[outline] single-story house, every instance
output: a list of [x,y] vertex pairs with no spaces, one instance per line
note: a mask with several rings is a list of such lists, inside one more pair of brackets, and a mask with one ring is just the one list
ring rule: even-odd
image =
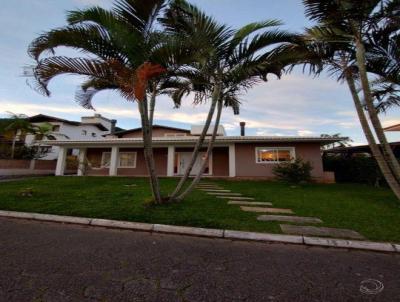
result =
[[[305,137],[295,136],[291,137],[275,136],[245,136],[244,123],[241,123],[241,136],[228,136],[222,126],[219,127],[215,145],[209,160],[205,175],[211,177],[262,178],[273,178],[273,168],[276,164],[293,160],[295,158],[300,158],[311,163],[313,167],[312,176],[318,181],[329,181],[323,170],[320,145],[336,142],[338,139],[315,137]],[[142,133],[141,127],[134,129],[116,132],[101,139],[83,139],[48,141],[50,145],[58,146],[60,150],[57,162],[56,175],[64,175],[67,154],[69,149],[79,149],[79,159],[78,175],[142,176],[147,176],[147,171],[144,159]],[[173,177],[181,175],[189,163],[191,153],[201,131],[202,126],[193,126],[192,130],[156,125],[153,128],[153,146],[157,173],[161,176]],[[200,155],[191,173],[197,173],[204,157]],[[209,135],[205,140],[203,153],[207,145]]]

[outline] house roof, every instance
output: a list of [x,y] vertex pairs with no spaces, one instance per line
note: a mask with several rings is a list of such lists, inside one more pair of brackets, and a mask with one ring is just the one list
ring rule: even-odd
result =
[[[170,130],[186,132],[186,133],[190,133],[190,130],[181,128],[166,126],[155,124],[154,126],[153,124],[153,129],[157,128],[161,128]],[[142,127],[138,127],[138,128],[129,129],[127,130],[117,131],[112,134],[115,135],[119,136],[135,132],[143,130],[142,129]]]
[[83,123],[75,121],[72,121],[56,117],[46,115],[42,114],[37,114],[39,115],[32,116],[26,119],[31,123],[50,122],[58,122],[65,123],[71,125],[77,126],[86,125],[90,125],[98,127],[100,130],[105,131],[110,130],[100,123]]
[[[362,153],[366,152],[367,153],[371,152],[370,146],[368,145],[359,145],[357,146],[337,147],[332,149],[324,150],[324,153]],[[388,144],[392,147],[392,148],[400,146],[400,142],[392,142]],[[377,144],[377,146],[380,146],[380,144]]]
[[[343,140],[343,138],[332,138],[310,137],[288,136],[221,136],[216,138],[215,145],[226,145],[232,143],[292,143],[296,142],[319,143],[322,145],[331,143]],[[142,138],[102,138],[104,139],[88,140],[67,140],[47,141],[46,143],[50,145],[61,146],[92,146],[94,147],[119,145],[130,146],[142,146],[143,142]],[[199,137],[191,136],[184,136],[180,137],[153,137],[153,146],[164,146],[173,144],[176,145],[192,145],[196,143]],[[205,142],[208,142],[209,138],[205,138]]]
[[390,126],[383,129],[385,131],[400,131],[400,124],[397,124]]

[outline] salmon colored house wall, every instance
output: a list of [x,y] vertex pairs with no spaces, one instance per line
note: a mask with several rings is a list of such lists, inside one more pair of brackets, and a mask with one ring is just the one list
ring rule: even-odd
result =
[[[101,161],[103,152],[111,152],[111,148],[92,148],[87,150],[87,158],[90,163],[95,166],[92,168],[88,168],[86,172],[87,175],[96,176],[109,175],[109,168],[101,168]],[[118,175],[125,176],[143,176],[148,175],[146,165],[144,160],[144,156],[143,149],[137,148],[120,148],[119,152],[137,152],[136,168],[118,168]],[[167,176],[167,156],[168,148],[154,148],[154,156],[155,160],[156,170],[159,176]]]
[[213,172],[213,176],[229,177],[229,151],[228,147],[217,147],[213,149],[212,158]]
[[302,158],[303,160],[311,162],[313,168],[312,173],[312,177],[319,179],[323,179],[323,169],[319,143],[272,143],[242,144],[239,143],[235,144],[236,164],[236,177],[259,177],[272,178],[274,177],[273,168],[276,164],[266,163],[256,163],[256,147],[295,147],[295,154],[296,158]]
[[[147,169],[144,157],[143,149],[129,148],[121,148],[119,152],[137,152],[136,168],[118,168],[118,175],[125,176],[143,176],[148,175]],[[157,174],[160,176],[167,176],[167,162],[168,148],[153,148],[156,170]]]

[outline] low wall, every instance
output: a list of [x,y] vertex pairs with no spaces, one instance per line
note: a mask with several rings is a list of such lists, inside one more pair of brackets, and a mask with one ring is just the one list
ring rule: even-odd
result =
[[56,160],[12,160],[0,159],[0,176],[27,175],[51,175],[55,173],[56,164]]

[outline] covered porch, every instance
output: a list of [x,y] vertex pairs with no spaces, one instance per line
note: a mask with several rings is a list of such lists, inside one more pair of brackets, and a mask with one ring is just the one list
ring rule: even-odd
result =
[[[69,146],[59,146],[60,150],[56,167],[55,175],[61,176],[65,174],[66,167],[67,155],[70,149],[78,150],[76,175],[81,176],[85,175],[90,176],[148,176],[142,147],[121,145],[107,146],[91,146],[75,147]],[[182,175],[189,163],[193,150],[193,146],[172,145],[167,146],[158,146],[153,149],[157,175],[164,177],[172,177]],[[205,171],[203,176],[216,177],[236,177],[235,156],[235,144],[221,146],[215,146],[210,157]],[[192,170],[192,174],[196,174],[199,170],[203,161],[205,160],[205,149],[202,149]]]

